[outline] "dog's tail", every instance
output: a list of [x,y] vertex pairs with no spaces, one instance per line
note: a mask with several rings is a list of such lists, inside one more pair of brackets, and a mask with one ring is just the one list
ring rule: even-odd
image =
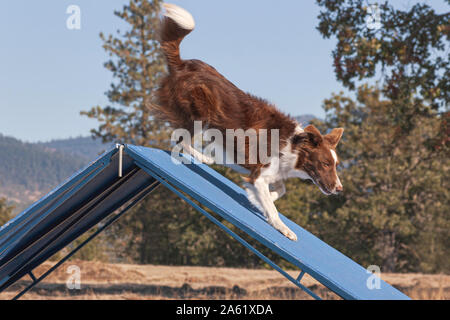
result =
[[194,29],[195,25],[194,19],[190,13],[182,8],[172,4],[163,4],[165,10],[163,19],[161,23],[160,36],[160,43],[167,60],[170,72],[174,71],[181,64],[181,60],[179,50],[179,46],[184,37]]

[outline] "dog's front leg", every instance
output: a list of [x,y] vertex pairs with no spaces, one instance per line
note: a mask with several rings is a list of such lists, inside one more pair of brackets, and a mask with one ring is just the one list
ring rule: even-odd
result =
[[269,185],[261,177],[257,178],[253,184],[247,183],[246,188],[249,199],[255,206],[261,209],[269,221],[267,222],[280,232],[291,240],[296,241],[297,237],[295,233],[290,230],[281,220],[279,216],[278,212],[273,202],[271,194],[269,189]]

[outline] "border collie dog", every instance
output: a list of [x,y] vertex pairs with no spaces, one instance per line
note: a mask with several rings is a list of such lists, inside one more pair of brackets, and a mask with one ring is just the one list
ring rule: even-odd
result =
[[[214,128],[224,134],[227,129],[253,129],[260,133],[260,128],[268,131],[278,129],[278,152],[271,163],[263,163],[258,160],[254,163],[245,162],[241,167],[248,173],[244,184],[250,202],[262,211],[269,224],[291,240],[296,241],[298,237],[280,219],[274,201],[281,197],[285,192],[284,180],[290,178],[310,179],[326,195],[336,194],[344,190],[336,172],[338,162],[336,147],[343,133],[343,128],[336,128],[326,135],[322,135],[312,124],[303,129],[294,119],[278,110],[275,106],[264,100],[242,91],[209,65],[199,60],[184,60],[180,58],[179,46],[184,37],[194,29],[195,23],[190,13],[180,7],[170,4],[164,4],[165,11],[161,23],[159,34],[159,40],[168,64],[168,74],[162,81],[156,95],[157,103],[150,106],[155,117],[168,122],[174,128],[182,128],[194,133],[194,121],[201,121],[209,128]],[[213,160],[190,146],[190,142],[184,141],[183,148],[200,161],[211,164]],[[247,144],[245,159],[249,158]]]

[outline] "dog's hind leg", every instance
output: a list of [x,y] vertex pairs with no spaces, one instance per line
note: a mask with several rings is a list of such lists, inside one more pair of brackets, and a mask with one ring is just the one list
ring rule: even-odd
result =
[[189,143],[186,143],[182,142],[183,150],[184,150],[189,154],[195,158],[197,160],[202,163],[210,164],[214,164],[214,159],[211,158],[205,155],[201,152],[192,147],[193,146]]
[[[202,138],[204,131],[208,128],[208,125],[204,128],[201,127],[197,129],[193,129],[195,133],[193,137],[194,142],[194,146],[198,146],[197,147],[193,147],[191,143],[193,141],[187,141],[183,140],[181,143],[182,146],[184,151],[185,151],[192,156],[198,161],[202,163],[211,164],[215,163],[214,159],[206,155],[201,151],[197,150],[197,148],[202,150]],[[195,122],[194,121],[194,126],[196,126]],[[195,131],[198,130],[197,132]]]
[[285,184],[284,184],[282,180],[280,180],[273,183],[269,184],[269,188],[272,201],[275,201],[283,196],[286,192]]

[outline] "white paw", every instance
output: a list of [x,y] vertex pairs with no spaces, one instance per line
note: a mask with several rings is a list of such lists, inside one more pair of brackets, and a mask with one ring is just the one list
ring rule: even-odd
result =
[[272,226],[285,236],[291,240],[293,241],[297,241],[297,237],[295,233],[288,228],[285,224],[280,221],[282,220],[271,223],[269,222]]
[[285,235],[288,238],[293,241],[297,241],[297,237],[296,234],[289,229],[288,229],[284,232],[282,232],[284,236]]
[[205,163],[206,164],[210,165],[214,164],[214,159],[211,158],[206,156],[204,156],[201,158],[201,162]]

